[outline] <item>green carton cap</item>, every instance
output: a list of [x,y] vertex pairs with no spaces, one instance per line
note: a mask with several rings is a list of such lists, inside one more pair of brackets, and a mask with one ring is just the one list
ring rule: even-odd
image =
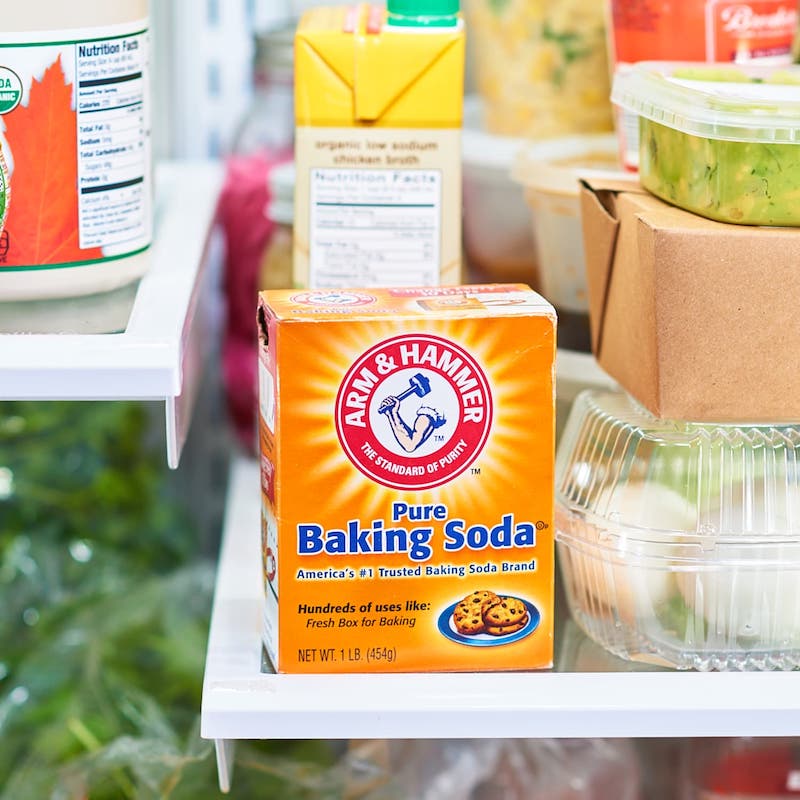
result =
[[460,0],[387,0],[388,22],[392,25],[410,27],[452,27],[458,24],[458,15],[460,8]]

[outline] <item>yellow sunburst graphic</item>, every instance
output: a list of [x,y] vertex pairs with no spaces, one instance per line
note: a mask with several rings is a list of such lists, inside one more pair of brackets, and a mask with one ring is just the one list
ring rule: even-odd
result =
[[[325,503],[327,508],[347,509],[347,519],[387,518],[392,502],[400,499],[417,504],[444,504],[468,522],[490,523],[513,496],[515,506],[542,505],[542,498],[549,498],[554,440],[553,397],[553,330],[547,318],[521,315],[496,318],[353,320],[304,326],[311,329],[283,341],[281,373],[300,371],[304,377],[302,395],[293,398],[292,418],[303,421],[302,437],[306,451],[315,454],[307,469],[314,472],[314,485],[331,487],[330,498],[308,497],[309,504]],[[348,371],[365,353],[387,339],[413,334],[441,337],[470,354],[485,374],[492,398],[493,417],[483,449],[463,472],[439,487],[417,491],[388,488],[365,476],[351,461],[337,435],[335,420],[337,395]],[[548,516],[548,506],[539,513]]]

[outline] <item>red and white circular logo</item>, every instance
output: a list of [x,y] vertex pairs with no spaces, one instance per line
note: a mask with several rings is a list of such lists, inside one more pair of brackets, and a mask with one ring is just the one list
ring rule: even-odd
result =
[[370,294],[336,290],[322,291],[305,292],[294,295],[290,298],[292,302],[312,306],[353,307],[368,305],[375,303],[377,298]]
[[384,341],[364,353],[349,369],[339,388],[336,404],[336,428],[341,444],[352,463],[364,474],[381,485],[397,489],[420,490],[443,485],[465,471],[477,458],[487,441],[493,418],[493,405],[490,387],[484,371],[469,353],[449,340],[432,335],[414,334],[395,337]]

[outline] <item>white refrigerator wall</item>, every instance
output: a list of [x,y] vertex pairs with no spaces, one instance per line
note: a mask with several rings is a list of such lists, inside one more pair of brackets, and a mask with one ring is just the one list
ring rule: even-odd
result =
[[251,34],[253,24],[251,3],[246,0],[166,0],[172,5],[169,77],[170,98],[169,107],[172,135],[172,155],[182,158],[198,158],[223,155],[229,145],[237,123],[246,108],[249,96],[252,51]]
[[154,147],[158,158],[202,158],[223,156],[229,149],[237,128],[250,100],[253,32],[298,16],[312,5],[343,3],[347,0],[151,0],[153,24],[154,56]]
[[157,157],[200,158],[223,156],[229,150],[233,136],[250,100],[253,32],[297,16],[306,8],[324,0],[152,0],[154,51],[154,143]]

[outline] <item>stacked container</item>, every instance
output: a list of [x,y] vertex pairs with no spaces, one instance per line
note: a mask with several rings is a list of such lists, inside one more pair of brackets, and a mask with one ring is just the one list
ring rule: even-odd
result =
[[643,186],[664,200],[692,212],[719,221],[740,224],[776,226],[800,226],[800,67],[737,66],[662,62],[643,62],[631,71],[618,75],[611,98],[623,109],[640,117],[639,174]]
[[585,392],[577,400],[563,436],[556,469],[556,527],[566,592],[575,621],[594,639],[622,658],[680,668],[715,669],[790,669],[800,665],[800,429],[793,427],[713,425],[659,420],[622,393]]
[[465,0],[463,5],[470,32],[469,36],[475,64],[477,88],[484,102],[484,124],[489,133],[535,139],[546,139],[579,133],[598,133],[612,130],[604,4],[602,0]]
[[[734,356],[721,374],[708,375],[703,412],[696,422],[659,419],[655,400],[649,410],[625,393],[584,392],[576,402],[561,442],[556,471],[556,529],[567,598],[576,622],[592,638],[620,657],[675,668],[757,670],[800,667],[800,409],[795,397],[782,397],[785,418],[774,420],[756,396],[744,390],[751,367]],[[683,298],[676,294],[672,300],[711,308],[712,274],[730,266],[727,246],[741,229],[734,224],[800,226],[800,72],[795,68],[771,69],[655,63],[640,65],[615,80],[614,98],[625,110],[640,115],[641,185],[683,212],[665,207],[658,220],[622,217],[615,235],[635,254],[640,227],[652,226],[649,242],[672,235],[674,263],[660,250],[650,271],[626,273],[627,281],[642,281],[642,303],[671,275],[687,266],[688,245],[675,230],[701,231],[705,248],[690,261],[692,273],[709,276]],[[667,325],[656,302],[647,331],[639,331],[638,352],[644,364],[650,347],[673,354],[662,363],[657,395],[673,391],[677,404],[682,375],[690,374],[693,354],[680,346],[681,336]],[[745,280],[730,288],[724,306],[731,309],[737,337],[759,337],[771,309],[748,306]],[[784,264],[766,265],[766,275],[742,258],[735,268],[752,281],[769,280]],[[743,388],[732,414],[723,408],[721,385],[735,378]],[[794,348],[796,320],[787,316],[772,347]],[[800,231],[781,233],[788,264],[800,253]],[[613,376],[633,393],[641,389],[630,372]],[[595,352],[609,350],[600,324],[593,333]],[[605,277],[607,291],[615,279],[614,263]],[[771,241],[775,234],[763,228],[755,234]],[[780,393],[778,376],[765,395]],[[686,396],[697,388],[684,379]]]

